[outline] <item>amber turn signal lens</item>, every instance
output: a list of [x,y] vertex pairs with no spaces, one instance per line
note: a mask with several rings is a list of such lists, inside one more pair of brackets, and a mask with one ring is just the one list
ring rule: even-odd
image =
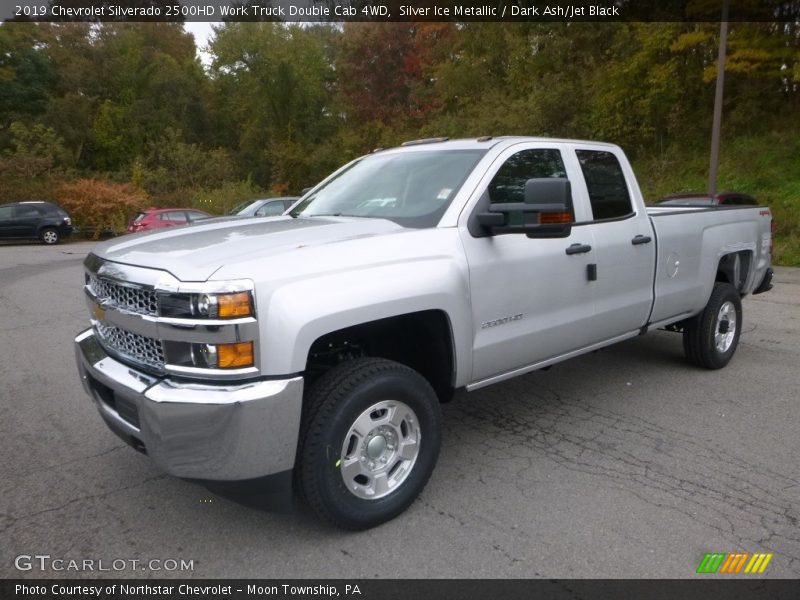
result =
[[241,293],[223,294],[217,296],[218,310],[217,314],[219,318],[230,318],[252,316],[252,304],[250,292],[239,292]]
[[540,214],[540,224],[567,224],[572,222],[573,220],[571,212],[561,212],[557,213],[544,213]]
[[232,368],[249,367],[254,365],[254,357],[253,342],[242,342],[231,344],[221,344],[217,346],[218,368]]

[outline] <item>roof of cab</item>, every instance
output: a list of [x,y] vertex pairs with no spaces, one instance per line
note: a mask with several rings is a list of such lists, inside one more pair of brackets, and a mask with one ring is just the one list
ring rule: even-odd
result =
[[476,138],[451,139],[443,138],[432,138],[408,141],[397,147],[382,149],[382,151],[421,151],[433,149],[469,150],[480,149],[484,150],[501,145],[509,146],[517,143],[534,142],[567,144],[594,145],[598,146],[615,147],[615,145],[609,143],[585,140],[525,136],[484,136]]

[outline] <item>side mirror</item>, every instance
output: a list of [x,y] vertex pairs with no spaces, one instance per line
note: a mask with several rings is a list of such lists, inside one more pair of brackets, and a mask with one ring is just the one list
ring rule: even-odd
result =
[[478,223],[489,230],[492,235],[523,233],[532,238],[552,238],[567,237],[570,233],[573,221],[571,189],[569,180],[565,178],[538,178],[526,180],[524,192],[524,203],[502,203],[490,204],[487,212],[477,214]]

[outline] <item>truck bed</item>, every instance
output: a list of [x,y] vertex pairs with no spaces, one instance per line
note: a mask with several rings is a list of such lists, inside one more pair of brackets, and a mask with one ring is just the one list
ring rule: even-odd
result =
[[711,293],[720,257],[731,254],[730,267],[741,293],[747,294],[757,287],[769,266],[771,238],[769,208],[758,206],[708,207],[662,206],[646,208],[657,238],[657,260],[654,281],[654,306],[649,320],[652,326],[667,324],[695,314],[704,307]]

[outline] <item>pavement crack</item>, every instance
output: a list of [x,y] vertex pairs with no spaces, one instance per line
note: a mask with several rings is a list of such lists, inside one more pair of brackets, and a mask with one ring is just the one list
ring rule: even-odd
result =
[[155,476],[146,478],[136,483],[131,485],[113,489],[102,493],[90,494],[71,499],[61,505],[37,511],[16,517],[12,515],[1,515],[6,521],[0,531],[4,532],[22,523],[43,515],[60,511],[74,504],[88,501],[99,500],[103,500],[110,496],[133,489],[140,487],[154,481],[166,478],[166,474],[161,474]]
[[119,450],[129,448],[127,444],[120,444],[95,454],[85,456],[81,456],[51,465],[34,469],[27,470],[20,474],[13,474],[8,478],[12,480],[17,479],[20,480],[32,475],[48,472],[57,469],[74,464],[79,463],[111,454]]

